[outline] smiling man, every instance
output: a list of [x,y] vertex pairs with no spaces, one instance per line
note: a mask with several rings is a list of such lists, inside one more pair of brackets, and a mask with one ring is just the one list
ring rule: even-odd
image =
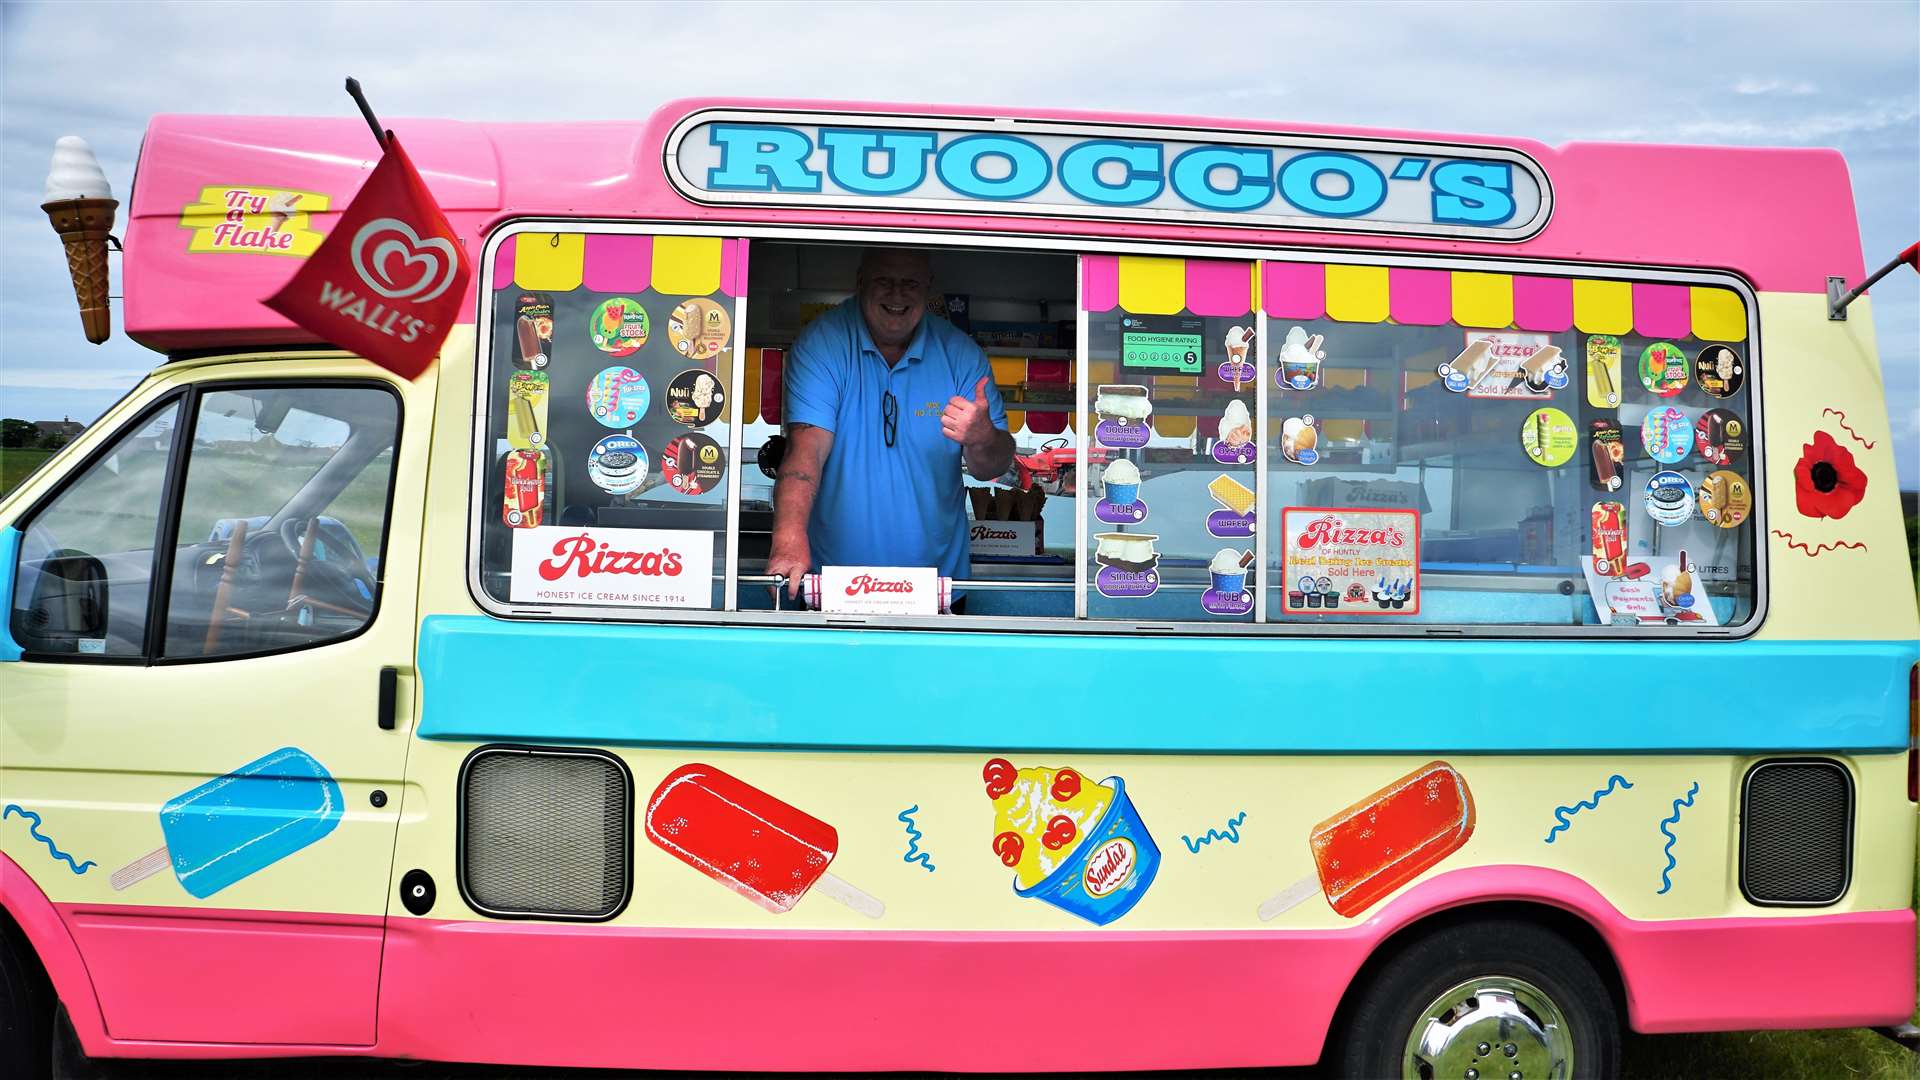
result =
[[1010,467],[1014,446],[988,360],[977,343],[943,319],[925,317],[933,275],[925,252],[877,248],[863,254],[854,296],[817,318],[798,336],[784,369],[786,451],[774,492],[775,514],[768,572],[787,576],[789,594],[797,593],[801,576],[823,565],[934,566],[944,577],[965,578],[970,570],[962,467],[979,480],[995,479]]

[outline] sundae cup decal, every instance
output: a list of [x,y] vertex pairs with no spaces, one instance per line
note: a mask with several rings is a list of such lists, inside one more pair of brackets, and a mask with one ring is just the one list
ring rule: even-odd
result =
[[668,339],[679,354],[692,360],[705,360],[715,357],[724,349],[731,334],[731,316],[722,305],[707,297],[693,297],[679,304],[668,317]]
[[1318,433],[1315,418],[1309,414],[1286,419],[1282,426],[1282,452],[1286,460],[1304,466],[1311,466],[1319,460],[1319,453],[1317,449]]
[[1530,460],[1543,467],[1556,468],[1572,459],[1578,442],[1576,428],[1565,412],[1553,407],[1544,407],[1536,410],[1526,418],[1521,429],[1521,443]]
[[1680,346],[1667,342],[1654,342],[1643,349],[1638,368],[1640,381],[1647,390],[1662,398],[1676,396],[1686,389],[1692,375],[1692,366]]
[[724,414],[725,395],[718,376],[704,369],[695,368],[681,371],[672,378],[666,392],[666,404],[669,417],[676,422],[694,428],[702,428]]
[[1219,463],[1236,465],[1252,463],[1256,457],[1256,446],[1254,436],[1254,424],[1246,404],[1237,398],[1226,405],[1218,430],[1219,438],[1214,442],[1211,452],[1213,459]]
[[1621,402],[1621,345],[1618,338],[1610,335],[1592,335],[1586,341],[1586,382],[1588,403],[1596,408],[1609,409],[1617,407]]
[[1138,497],[1141,478],[1138,468],[1134,463],[1123,458],[1112,461],[1104,469],[1102,476],[1105,495],[1095,503],[1094,514],[1097,520],[1109,524],[1137,524],[1146,519],[1149,511],[1147,503]]
[[589,318],[589,334],[595,346],[602,351],[617,357],[630,356],[644,346],[649,336],[650,326],[646,311],[638,301],[627,297],[614,297],[600,303]]
[[545,296],[534,292],[519,295],[516,303],[514,367],[539,372],[547,367],[553,354],[553,342],[554,324],[552,302]]
[[1647,512],[1658,524],[1669,527],[1682,525],[1692,517],[1695,509],[1694,492],[1691,482],[1682,474],[1668,469],[1655,473],[1647,483],[1644,499]]
[[1210,495],[1222,507],[1207,514],[1206,525],[1209,534],[1221,539],[1234,539],[1251,537],[1254,523],[1255,492],[1229,475],[1220,475],[1210,482],[1207,489]]
[[1684,412],[1672,406],[1651,408],[1646,415],[1641,431],[1642,441],[1650,457],[1663,464],[1676,464],[1684,460],[1693,449],[1694,425]]
[[1627,544],[1626,511],[1624,506],[1617,502],[1595,502],[1591,508],[1591,547],[1595,573],[1603,577],[1620,577],[1624,575]]
[[1275,380],[1280,388],[1303,391],[1310,390],[1318,386],[1325,353],[1320,347],[1324,341],[1321,335],[1310,335],[1303,327],[1293,326],[1288,331],[1282,344],[1275,368]]
[[532,528],[544,524],[545,478],[547,471],[546,450],[512,450],[506,456],[504,463],[504,500],[502,520],[509,528]]
[[1704,393],[1713,398],[1729,398],[1738,393],[1744,381],[1744,366],[1738,354],[1730,346],[1715,344],[1704,347],[1695,360],[1694,379]]
[[1622,428],[1618,422],[1610,419],[1594,420],[1589,427],[1589,445],[1591,466],[1589,477],[1591,485],[1597,490],[1605,492],[1618,491],[1624,482],[1625,449]]
[[633,493],[643,486],[649,473],[649,459],[645,448],[629,434],[608,435],[596,443],[588,454],[587,467],[589,479],[598,487],[610,494],[618,496]]
[[1445,761],[1434,761],[1420,767],[1319,823],[1310,833],[1308,846],[1316,872],[1260,904],[1256,915],[1266,922],[1316,895],[1323,895],[1336,914],[1353,919],[1462,848],[1475,828],[1475,804],[1464,777]]
[[1116,449],[1136,449],[1145,446],[1152,434],[1150,423],[1153,408],[1148,388],[1140,385],[1099,385],[1096,392],[1093,409],[1099,418],[1093,433],[1097,444]]
[[1035,898],[1100,926],[1121,918],[1143,898],[1158,871],[1160,852],[1128,796],[1121,777],[1109,777],[1098,783],[1071,768],[1017,767],[1002,757],[987,761],[981,775],[995,811],[991,850],[1003,865],[1013,870],[1015,895]]
[[1254,552],[1227,547],[1219,550],[1209,561],[1210,587],[1202,593],[1201,604],[1203,610],[1212,615],[1238,616],[1250,613],[1253,607],[1253,594],[1247,587],[1247,577],[1254,559]]
[[1139,598],[1152,595],[1157,590],[1159,582],[1157,570],[1159,556],[1154,544],[1158,537],[1154,534],[1110,532],[1095,534],[1096,545],[1094,557],[1100,567],[1095,576],[1095,588],[1101,595],[1111,598]]
[[625,429],[634,426],[646,412],[650,403],[650,389],[644,377],[632,368],[617,365],[601,369],[589,383],[586,396],[589,411],[596,421],[608,428]]
[[1698,512],[1704,520],[1720,528],[1731,529],[1745,523],[1751,513],[1753,500],[1751,490],[1745,478],[1731,470],[1719,470],[1712,473],[1700,483],[1697,493]]
[[549,376],[545,371],[513,371],[509,378],[507,440],[515,449],[538,450],[545,445],[548,409]]
[[1222,382],[1229,383],[1235,392],[1239,392],[1243,386],[1254,382],[1257,377],[1256,367],[1249,359],[1249,352],[1256,338],[1254,328],[1235,325],[1227,331],[1224,342],[1228,360],[1217,366],[1216,375]]
[[1714,408],[1706,412],[1695,422],[1694,447],[1701,457],[1714,465],[1725,466],[1733,463],[1746,453],[1744,421],[1736,413],[1724,408]]
[[706,876],[776,915],[790,910],[814,888],[871,919],[884,915],[884,903],[827,872],[839,849],[836,828],[713,766],[690,762],[669,773],[652,794],[645,811],[645,833],[657,847]]

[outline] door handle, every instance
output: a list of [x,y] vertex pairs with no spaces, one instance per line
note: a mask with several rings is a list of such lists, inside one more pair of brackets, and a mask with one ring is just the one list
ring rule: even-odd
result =
[[383,730],[394,730],[396,726],[396,714],[398,690],[398,670],[394,666],[383,667],[379,675],[377,717],[378,727]]

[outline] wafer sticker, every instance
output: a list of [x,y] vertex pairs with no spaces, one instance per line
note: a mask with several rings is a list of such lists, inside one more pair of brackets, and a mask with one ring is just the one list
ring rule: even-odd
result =
[[1675,464],[1685,459],[1692,449],[1694,428],[1686,414],[1671,405],[1649,409],[1641,430],[1642,441],[1649,456],[1662,464]]
[[1715,344],[1704,347],[1696,358],[1694,370],[1695,380],[1705,394],[1716,398],[1729,398],[1738,393],[1744,381],[1744,365],[1739,354],[1728,345]]
[[724,349],[731,335],[731,316],[722,305],[705,297],[693,297],[679,304],[669,316],[668,338],[678,353],[692,360],[705,360],[716,356]]
[[1577,431],[1572,421],[1565,412],[1553,407],[1543,407],[1530,414],[1523,423],[1520,434],[1522,447],[1534,464],[1551,468],[1563,465],[1572,458],[1578,443]]
[[601,439],[589,452],[587,464],[589,478],[598,487],[614,495],[624,495],[635,491],[643,485],[649,472],[649,460],[644,446],[627,434],[615,434]]
[[1591,422],[1588,432],[1591,468],[1589,476],[1591,485],[1598,490],[1607,492],[1618,491],[1624,482],[1625,451],[1622,428],[1619,423],[1611,419],[1602,419]]
[[1598,408],[1615,408],[1621,403],[1621,345],[1618,338],[1610,335],[1592,335],[1586,341],[1586,385],[1589,404]]
[[667,412],[674,421],[695,428],[703,427],[724,413],[725,396],[717,375],[704,369],[689,369],[679,373],[670,381],[666,394]]
[[1683,350],[1677,345],[1667,342],[1653,342],[1642,351],[1638,369],[1640,381],[1647,390],[1660,397],[1674,397],[1686,389],[1691,376],[1691,365]]
[[1718,470],[1708,475],[1699,486],[1697,496],[1698,511],[1703,519],[1719,528],[1730,529],[1743,524],[1751,514],[1752,504],[1751,488],[1743,476],[1728,470]]
[[602,302],[594,310],[589,320],[589,336],[598,349],[615,356],[629,356],[644,346],[649,336],[649,320],[646,312],[638,301],[627,297],[613,297]]
[[1706,412],[1695,423],[1695,448],[1701,457],[1713,464],[1723,466],[1732,464],[1745,453],[1745,426],[1740,417],[1728,409],[1716,408]]
[[701,433],[689,433],[672,439],[663,449],[661,466],[663,478],[674,491],[691,496],[715,490],[725,472],[725,456],[715,440]]
[[1669,470],[1658,471],[1648,482],[1645,491],[1645,505],[1648,513],[1659,525],[1671,527],[1682,525],[1692,517],[1695,509],[1694,491],[1691,483],[1683,474]]
[[645,414],[650,403],[650,391],[645,378],[631,368],[617,365],[601,369],[589,383],[586,394],[588,409],[598,423],[611,428],[630,428]]
[[1208,512],[1206,527],[1210,535],[1224,539],[1249,537],[1253,536],[1255,492],[1230,476],[1221,475],[1208,484],[1208,492],[1222,508]]

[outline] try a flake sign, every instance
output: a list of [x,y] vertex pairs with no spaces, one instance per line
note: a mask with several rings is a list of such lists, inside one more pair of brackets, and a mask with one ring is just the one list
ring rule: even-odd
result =
[[673,130],[666,145],[666,174],[680,193],[697,202],[1219,222],[1265,227],[1523,239],[1543,228],[1550,210],[1550,187],[1540,166],[1520,151],[1502,148],[1309,136],[1129,128],[1021,121],[711,110],[690,115]]

